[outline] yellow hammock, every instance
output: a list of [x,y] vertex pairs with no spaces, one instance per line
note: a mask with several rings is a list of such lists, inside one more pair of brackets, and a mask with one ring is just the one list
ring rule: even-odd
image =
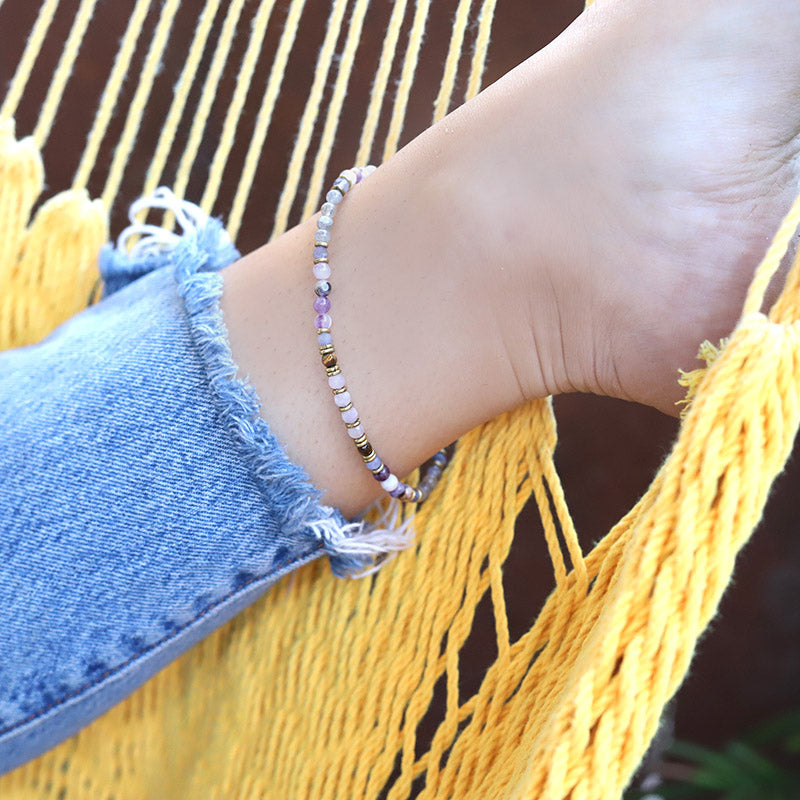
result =
[[[693,398],[672,451],[643,497],[586,557],[582,555],[553,462],[556,433],[550,400],[535,401],[464,435],[436,499],[416,514],[417,544],[375,575],[355,581],[335,579],[324,561],[304,566],[84,729],[55,748],[0,778],[2,800],[190,798],[419,798],[575,800],[618,799],[655,734],[662,711],[687,671],[696,641],[717,608],[739,552],[759,520],[770,485],[789,455],[800,412],[800,265],[796,259],[781,297],[766,316],[760,311],[766,289],[800,220],[800,197],[776,234],[751,286],[737,327],[723,351],[690,380]],[[273,1],[205,0],[200,17],[183,14],[178,0],[132,0],[121,15],[119,48],[95,110],[86,113],[86,145],[70,189],[50,198],[31,216],[45,185],[42,159],[82,43],[93,32],[96,0],[43,0],[0,112],[0,349],[35,342],[85,306],[97,279],[96,256],[109,231],[108,214],[125,181],[164,53],[180,33],[182,64],[166,116],[160,118],[136,194],[148,193],[162,182],[166,164],[178,164],[169,184],[224,217],[234,237],[241,225],[291,52],[299,37],[303,0],[290,0],[278,14]],[[406,0],[387,5],[385,26],[358,149],[332,165],[328,163],[369,5],[367,0],[334,1],[326,18],[305,18],[306,34],[318,23],[321,33],[316,66],[276,207],[273,237],[314,212],[332,169],[376,159],[376,133],[406,12]],[[501,579],[517,516],[532,494],[536,500],[555,571],[556,586],[530,631],[510,641]],[[470,3],[460,0],[449,24],[452,32],[432,122],[446,115],[466,37],[474,34],[466,99],[479,92],[495,3],[485,0],[470,27]],[[488,591],[495,612],[497,657],[473,697],[459,697],[459,653],[470,632],[477,605]],[[380,162],[396,151],[431,2],[418,0],[413,12]],[[54,51],[54,40],[62,46],[31,136],[16,140],[13,120],[42,53]],[[446,686],[446,708],[427,752],[418,753],[417,730],[441,678]],[[308,180],[301,180],[318,113],[325,115]],[[243,162],[229,167],[233,142],[243,128],[250,139]],[[243,114],[248,90],[258,83],[255,118]],[[310,186],[303,208],[293,211],[299,186]],[[187,192],[200,164],[205,185]],[[223,180],[227,169],[236,172],[232,187]],[[183,150],[171,153],[179,129]]]

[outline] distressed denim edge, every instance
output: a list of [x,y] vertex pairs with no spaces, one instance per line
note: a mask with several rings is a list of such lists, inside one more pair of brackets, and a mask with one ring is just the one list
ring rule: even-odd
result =
[[[375,501],[352,521],[347,521],[339,510],[321,503],[322,492],[316,488],[303,468],[289,459],[283,446],[260,415],[262,403],[248,377],[239,379],[219,301],[223,292],[223,281],[219,271],[241,257],[220,220],[208,217],[199,206],[176,197],[168,187],[159,187],[152,196],[140,199],[131,206],[131,225],[121,234],[116,247],[109,243],[101,250],[99,267],[104,281],[104,298],[154,269],[172,268],[194,343],[205,368],[225,427],[237,444],[240,453],[266,503],[278,505],[283,511],[283,531],[321,545],[330,558],[331,569],[336,577],[362,577],[377,570],[399,551],[413,545],[412,513],[396,499],[387,497]],[[135,216],[147,208],[173,211],[184,232],[181,236],[156,226],[137,223]],[[130,251],[125,243],[131,235],[135,243]]]
[[[369,529],[363,521],[348,521],[339,510],[321,502],[322,491],[315,487],[303,468],[289,459],[281,442],[271,431],[267,422],[259,413],[262,403],[249,378],[239,378],[220,304],[224,282],[219,270],[239,257],[234,248],[229,258],[219,258],[220,250],[229,247],[224,229],[216,219],[210,221],[194,234],[183,237],[173,254],[174,272],[179,294],[183,299],[192,336],[203,363],[220,410],[222,423],[237,444],[241,455],[263,497],[281,514],[280,525],[284,533],[317,543],[322,542],[324,552],[328,554],[332,571],[338,577],[354,577],[368,573],[378,558],[385,557],[387,549],[400,549],[398,542],[387,542],[388,531]],[[403,549],[409,545],[407,526],[402,530],[392,532],[393,539],[400,534]]]

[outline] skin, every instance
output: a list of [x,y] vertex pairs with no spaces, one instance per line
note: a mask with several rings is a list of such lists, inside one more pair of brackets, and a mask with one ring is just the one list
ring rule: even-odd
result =
[[[375,450],[399,478],[475,426],[536,397],[575,391],[605,394],[647,404],[673,415],[684,391],[677,383],[678,369],[693,369],[699,342],[728,335],[735,325],[752,275],[800,186],[800,0],[674,0],[668,4],[642,0],[596,0],[561,36],[409,143],[348,194],[336,214],[330,245],[334,345],[350,392]],[[311,253],[317,214],[224,270],[222,307],[234,358],[263,401],[262,413],[292,459],[303,466],[329,503],[351,517],[384,492],[363,466],[334,405],[319,358],[313,323]],[[776,295],[789,261],[770,289]]]

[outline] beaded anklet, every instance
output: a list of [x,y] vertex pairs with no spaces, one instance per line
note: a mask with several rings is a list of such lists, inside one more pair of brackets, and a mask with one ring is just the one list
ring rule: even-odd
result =
[[314,309],[317,314],[315,322],[322,361],[328,377],[328,382],[348,433],[373,476],[391,496],[405,502],[419,503],[425,501],[438,482],[447,463],[447,453],[443,448],[433,458],[432,463],[418,487],[414,487],[399,480],[381,460],[368,440],[357,411],[353,405],[335,352],[331,332],[330,302],[331,284],[329,280],[331,273],[327,250],[334,216],[338,205],[350,189],[377,169],[374,165],[344,170],[334,182],[326,195],[326,201],[321,207],[322,216],[318,220],[313,252],[313,274],[316,279]]

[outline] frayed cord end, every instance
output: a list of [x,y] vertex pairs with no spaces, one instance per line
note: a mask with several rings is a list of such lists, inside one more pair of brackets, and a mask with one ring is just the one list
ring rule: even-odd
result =
[[688,388],[684,399],[677,401],[674,405],[684,405],[679,414],[681,421],[685,418],[691,406],[691,402],[697,393],[701,383],[711,366],[716,360],[724,349],[728,342],[728,338],[723,338],[717,347],[707,340],[700,344],[697,359],[705,361],[705,366],[688,372],[679,369],[680,376],[678,380],[679,385]]
[[[412,513],[400,522],[402,504],[392,497],[383,509],[380,517],[370,524],[362,519],[340,526],[334,518],[334,510],[328,506],[321,506],[330,516],[308,523],[309,528],[324,544],[324,550],[328,554],[332,571],[337,578],[361,578],[376,572],[399,552],[412,546],[414,542],[414,532],[411,524],[414,518]],[[378,500],[365,510],[364,515],[374,508],[380,508],[382,500]]]
[[[157,255],[166,250],[172,250],[185,236],[195,234],[208,223],[210,218],[199,205],[183,199],[179,199],[168,187],[160,186],[149,196],[140,198],[131,204],[128,215],[130,223],[117,238],[116,250],[134,260],[153,254]],[[140,222],[137,219],[142,212],[152,209],[161,210],[172,213],[181,229],[181,235],[162,227]],[[231,238],[225,230],[220,244],[231,244]],[[132,246],[128,246],[133,237],[139,237]]]
[[[124,229],[117,239],[115,245],[108,243],[100,250],[99,267],[104,286],[103,298],[109,296],[145,274],[172,264],[179,245],[189,237],[198,238],[199,248],[205,255],[202,270],[218,270],[238,259],[240,255],[220,220],[210,217],[197,205],[185,200],[180,200],[168,187],[159,187],[152,195],[140,198],[131,205],[129,212],[130,225]],[[180,235],[162,227],[137,222],[136,217],[143,211],[150,208],[171,212],[183,231]],[[140,237],[130,248],[130,239]]]

